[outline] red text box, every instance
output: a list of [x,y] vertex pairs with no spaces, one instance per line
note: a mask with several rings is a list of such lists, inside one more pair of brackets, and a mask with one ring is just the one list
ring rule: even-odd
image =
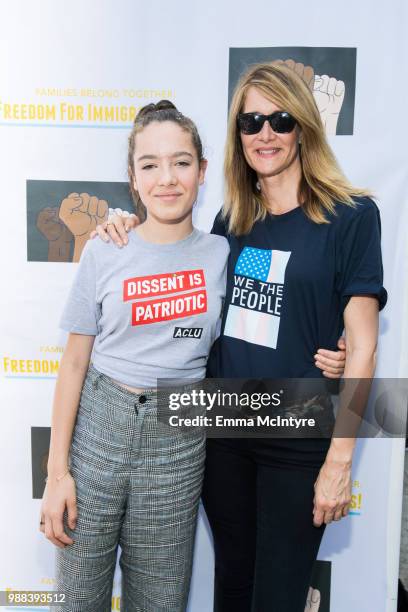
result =
[[156,296],[168,295],[194,289],[205,286],[204,270],[191,270],[131,278],[124,281],[123,294],[123,300],[125,301]]
[[177,296],[172,296],[156,300],[152,300],[132,303],[132,326],[141,325],[182,318],[203,313],[207,311],[207,294],[205,289]]

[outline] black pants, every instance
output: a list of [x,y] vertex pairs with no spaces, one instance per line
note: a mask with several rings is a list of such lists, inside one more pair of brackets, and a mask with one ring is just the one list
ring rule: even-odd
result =
[[208,439],[205,477],[202,497],[207,516],[213,532],[215,555],[215,579],[214,612],[304,612],[313,564],[317,556],[325,525],[318,528],[313,526],[313,511],[314,484],[330,444],[328,439]]

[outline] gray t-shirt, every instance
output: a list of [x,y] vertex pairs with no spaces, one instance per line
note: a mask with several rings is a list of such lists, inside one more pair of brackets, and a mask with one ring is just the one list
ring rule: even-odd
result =
[[204,379],[209,351],[219,332],[219,323],[226,286],[226,274],[229,245],[224,237],[207,234],[195,228],[185,239],[169,244],[156,244],[145,241],[134,231],[129,232],[129,244],[119,250],[112,242],[106,243],[100,240],[89,240],[84,247],[75,279],[60,321],[60,327],[69,332],[96,336],[91,360],[97,370],[126,385],[143,388],[155,387],[158,379]]

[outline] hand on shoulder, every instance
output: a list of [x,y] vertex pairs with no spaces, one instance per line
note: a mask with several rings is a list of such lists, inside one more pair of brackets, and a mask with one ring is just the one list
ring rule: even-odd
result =
[[139,218],[133,213],[128,216],[124,216],[117,213],[109,217],[108,220],[97,226],[95,231],[90,234],[90,238],[92,239],[98,236],[103,242],[107,243],[111,241],[120,248],[128,244],[128,232],[135,228],[140,222]]

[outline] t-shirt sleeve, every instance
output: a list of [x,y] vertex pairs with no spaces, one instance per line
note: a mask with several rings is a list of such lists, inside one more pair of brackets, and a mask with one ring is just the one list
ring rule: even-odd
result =
[[62,314],[60,320],[59,327],[68,332],[87,335],[98,335],[98,320],[100,317],[100,310],[96,298],[96,262],[92,247],[91,241],[88,241],[83,249],[75,278],[72,285]]
[[225,237],[227,236],[227,225],[226,221],[223,217],[222,214],[222,210],[220,210],[217,214],[214,221],[211,231],[211,233]]
[[377,206],[371,199],[365,199],[364,203],[357,206],[364,206],[361,210],[354,210],[352,216],[344,226],[341,235],[339,271],[339,290],[343,308],[345,308],[351,296],[356,295],[372,295],[378,298],[380,311],[384,307],[387,301],[387,292],[383,286],[383,269],[381,249],[381,227],[380,214]]

